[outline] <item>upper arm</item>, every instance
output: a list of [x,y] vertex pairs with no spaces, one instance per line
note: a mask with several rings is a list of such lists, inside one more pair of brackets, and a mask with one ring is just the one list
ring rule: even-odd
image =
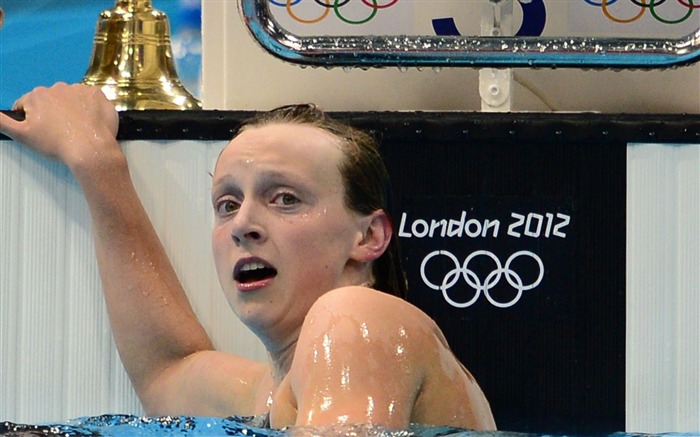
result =
[[414,403],[424,377],[420,346],[423,340],[421,331],[416,329],[396,305],[408,305],[404,302],[378,292],[356,287],[350,287],[329,292],[318,300],[311,309],[302,328],[290,374],[291,387],[298,404],[297,425],[323,426],[341,423],[354,424],[376,424],[392,429],[404,429],[409,425]]
[[235,355],[216,351],[201,351],[193,354],[160,371],[142,394],[141,399],[148,415],[180,415],[225,417],[233,415],[252,415],[256,413],[255,409],[256,399],[261,380],[267,372],[267,365]]

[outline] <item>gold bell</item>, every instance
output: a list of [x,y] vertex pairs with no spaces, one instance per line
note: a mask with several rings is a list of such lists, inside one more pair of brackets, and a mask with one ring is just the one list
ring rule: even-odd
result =
[[117,110],[173,109],[178,110],[202,109],[201,102],[191,95],[179,80],[174,64],[170,38],[169,22],[165,14],[152,8],[152,0],[117,0],[115,8],[101,12],[97,26],[91,63],[83,80],[83,84],[99,86],[108,99],[114,103]]

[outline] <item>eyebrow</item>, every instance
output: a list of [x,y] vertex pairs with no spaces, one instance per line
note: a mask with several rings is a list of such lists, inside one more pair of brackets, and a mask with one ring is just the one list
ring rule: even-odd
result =
[[[275,169],[268,170],[262,170],[260,178],[256,180],[256,185],[268,186],[273,185],[283,185],[292,186],[295,188],[303,190],[309,190],[308,184],[292,173],[279,171]],[[242,194],[239,184],[231,174],[225,174],[213,183],[212,188],[212,197],[214,198],[226,193],[230,192],[238,195]],[[256,190],[261,187],[256,186]]]
[[215,180],[212,185],[211,194],[212,200],[214,200],[218,197],[225,193],[229,193],[231,192],[237,194],[241,193],[239,186],[236,182],[235,178],[230,175],[225,175]]

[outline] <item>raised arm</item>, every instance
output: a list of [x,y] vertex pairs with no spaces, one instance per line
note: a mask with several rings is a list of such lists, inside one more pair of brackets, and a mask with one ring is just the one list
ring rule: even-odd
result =
[[[138,395],[149,413],[167,413],[170,405],[175,405],[178,413],[196,414],[181,397],[194,394],[191,387],[199,387],[202,397],[209,394],[213,404],[222,403],[213,393],[205,393],[217,382],[207,381],[208,371],[224,366],[235,368],[237,358],[214,352],[211,341],[196,317],[156,233],[138,197],[130,178],[127,161],[116,139],[119,119],[114,107],[97,88],[75,85],[58,84],[51,88],[39,88],[19,99],[13,109],[25,111],[25,121],[16,121],[0,113],[0,132],[46,156],[66,164],[82,187],[91,216],[97,259],[113,333],[120,355]],[[206,359],[209,365],[200,364]]]

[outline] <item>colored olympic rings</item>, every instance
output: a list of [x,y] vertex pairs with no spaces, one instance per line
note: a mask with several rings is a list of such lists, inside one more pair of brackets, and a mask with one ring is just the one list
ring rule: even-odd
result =
[[293,6],[299,3],[302,0],[295,0],[291,1],[281,2],[274,0],[269,0],[269,2],[273,5],[280,7]]
[[[636,5],[642,7],[650,7],[653,5],[649,4],[645,4],[644,2],[637,0],[630,0]],[[654,3],[654,6],[659,6],[665,2],[667,0],[659,0]],[[612,3],[608,2],[608,6],[609,5]]]
[[[325,3],[324,3],[320,0],[314,0],[317,5],[328,8],[332,8],[335,6]],[[337,7],[341,7],[347,4],[350,0],[344,0],[340,3],[336,2],[337,6]]]
[[692,3],[692,0],[687,0],[691,3],[688,3],[683,0],[678,0],[679,3],[686,7],[695,9],[696,8],[700,8],[700,4],[695,5],[695,4]]
[[[608,7],[619,1],[617,0],[602,0],[598,1],[590,0],[583,0],[588,4],[596,7],[600,7],[604,15],[611,21],[622,24],[632,23],[639,20],[644,15],[647,10],[656,21],[666,24],[672,25],[682,23],[690,18],[694,10],[700,8],[700,3],[695,4],[693,0],[677,0],[676,3],[667,3],[667,5],[674,5],[678,8],[685,9],[685,13],[677,18],[667,18],[660,15],[658,9],[661,5],[666,3],[666,0],[629,0],[629,2],[639,8],[638,12],[629,18],[620,18],[613,15]],[[625,0],[619,0],[621,3]]]
[[314,3],[323,9],[318,16],[314,18],[301,18],[292,8],[305,0],[269,0],[271,5],[284,8],[292,19],[303,24],[314,24],[322,21],[329,16],[331,10],[333,11],[336,17],[343,22],[352,25],[362,25],[374,19],[379,10],[390,8],[396,4],[400,0],[390,0],[380,3],[379,0],[361,0],[362,4],[369,8],[369,12],[367,16],[363,18],[354,20],[347,17],[347,13],[342,13],[342,8],[350,3],[351,0],[313,0]]
[[[352,25],[362,25],[374,19],[379,11],[387,9],[397,4],[399,0],[268,0],[270,5],[284,8],[292,19],[303,24],[313,24],[321,22],[329,16],[331,11],[342,22]],[[653,19],[661,23],[671,25],[682,23],[688,20],[696,9],[700,9],[700,0],[678,0],[674,1],[660,0],[582,0],[588,5],[599,8],[607,19],[615,23],[626,24],[637,22],[648,12]],[[294,8],[301,4],[312,4],[320,8],[317,15],[311,18],[301,18]],[[349,18],[347,6],[363,5],[367,10],[367,14],[357,19]],[[625,10],[631,15],[627,17],[617,17],[610,7],[614,5],[618,8],[628,6]],[[635,9],[629,10],[630,6]]]
[[[608,4],[607,0],[602,0],[601,8],[605,16],[612,21],[618,23],[625,24],[630,23],[636,21],[641,18],[644,14],[647,8],[642,7],[637,15],[631,18],[627,19],[620,19],[614,16],[609,12],[608,8]],[[642,0],[643,5],[646,0]]]
[[[519,301],[524,291],[530,290],[538,286],[543,278],[545,269],[541,259],[533,252],[523,250],[512,254],[506,261],[503,266],[498,257],[489,251],[479,250],[472,253],[461,264],[455,255],[445,250],[437,250],[428,254],[421,263],[420,271],[421,277],[426,286],[432,289],[441,291],[445,300],[451,305],[458,308],[465,308],[474,304],[483,292],[488,301],[494,306],[501,308],[511,307]],[[436,256],[445,256],[453,262],[454,268],[447,273],[439,284],[435,284],[428,279],[426,273],[426,264]],[[539,271],[537,279],[530,284],[525,285],[519,273],[511,268],[511,264],[517,257],[527,256],[533,259],[536,263]],[[465,302],[457,302],[449,296],[448,291],[459,281],[460,277],[475,291],[473,297]],[[496,266],[482,281],[477,273],[469,268],[470,263],[475,257],[484,256],[491,259]],[[513,298],[506,302],[500,302],[493,297],[490,292],[499,282],[503,276],[508,284],[517,292]]]
[[[327,7],[323,7],[322,13],[319,17],[312,19],[304,19],[297,16],[293,11],[292,6],[297,4],[302,0],[287,0],[285,6],[288,13],[291,18],[298,22],[305,24],[314,24],[319,22],[326,18],[329,14],[331,9]],[[329,0],[324,0],[326,1],[326,5],[330,6]]]
[[[335,12],[337,17],[342,21],[346,23],[354,25],[358,25],[363,24],[373,19],[379,9],[378,6],[377,0],[372,0],[371,11],[370,15],[364,20],[353,21],[346,18],[340,13],[340,8],[334,7]],[[335,0],[336,5],[338,2],[338,0]],[[364,4],[368,4],[364,1],[363,2]]]
[[[656,12],[654,6],[655,2],[654,0],[650,0],[650,12],[655,19],[660,22],[667,24],[677,24],[682,22],[688,19],[692,14],[694,10],[692,6],[687,8],[687,12],[684,16],[679,18],[675,20],[671,20],[660,17]],[[689,0],[691,4],[692,4],[692,0]]]
[[377,9],[384,9],[392,6],[398,2],[398,0],[392,0],[388,2],[389,3],[382,5],[378,5],[375,0],[374,2],[373,0],[371,4],[368,0],[362,0],[363,3],[368,6]]

